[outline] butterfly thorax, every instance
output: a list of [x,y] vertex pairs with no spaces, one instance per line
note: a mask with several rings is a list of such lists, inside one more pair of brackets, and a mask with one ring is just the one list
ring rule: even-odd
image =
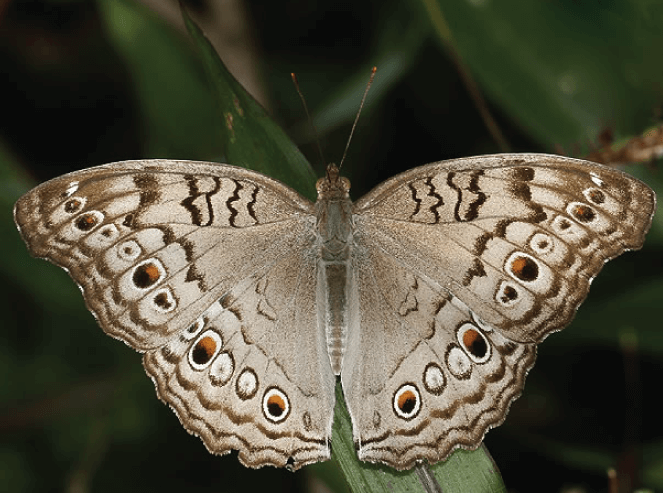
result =
[[349,296],[351,285],[351,251],[353,230],[352,211],[352,203],[349,196],[350,183],[348,179],[339,175],[339,169],[331,163],[327,168],[327,174],[317,182],[318,198],[316,202],[317,235],[319,251],[317,267],[317,277],[319,322],[325,329],[328,352],[332,368],[335,374],[340,374],[341,365],[347,339]]
[[349,249],[351,244],[353,227],[352,220],[352,203],[349,196],[350,183],[348,179],[339,175],[339,169],[331,163],[327,169],[327,175],[319,180],[316,185],[318,196],[316,203],[317,232],[321,251],[321,258],[330,261],[346,261],[349,257]]

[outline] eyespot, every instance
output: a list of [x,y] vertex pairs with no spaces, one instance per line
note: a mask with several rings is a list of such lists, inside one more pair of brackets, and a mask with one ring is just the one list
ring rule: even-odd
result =
[[81,231],[86,232],[90,232],[103,222],[104,216],[101,212],[97,211],[90,211],[83,214],[74,220],[74,226]]
[[87,247],[93,250],[104,250],[115,243],[120,236],[120,232],[115,224],[111,223],[103,225],[96,229],[93,233],[86,235],[86,237],[82,239],[83,244]]
[[554,243],[554,239],[550,236],[546,234],[542,233],[535,233],[530,240],[529,245],[532,250],[539,255],[544,255],[550,253],[553,249]]
[[556,231],[560,232],[569,231],[573,224],[568,219],[561,216],[557,216],[553,222],[552,226]]
[[513,283],[506,281],[502,281],[499,286],[495,296],[495,300],[501,305],[505,307],[509,307],[514,306],[518,302],[520,297],[519,292],[519,288]]
[[234,360],[231,354],[226,352],[221,352],[214,360],[210,368],[209,376],[212,384],[218,386],[222,386],[228,383],[232,376],[234,371]]
[[70,214],[74,214],[80,211],[84,206],[86,202],[86,199],[81,197],[72,197],[64,203],[64,211]]
[[447,351],[445,360],[446,360],[447,367],[452,375],[458,379],[463,380],[470,378],[472,370],[472,364],[468,355],[459,347],[455,345],[451,345]]
[[117,254],[120,259],[127,261],[133,261],[137,259],[142,253],[142,249],[136,241],[132,240],[128,240],[120,244],[116,248]]
[[106,241],[110,243],[119,237],[119,230],[115,224],[106,224],[99,229],[98,234]]
[[470,323],[463,323],[457,331],[457,338],[461,346],[472,360],[476,363],[485,363],[490,357],[490,345],[488,341],[481,331],[477,327]]
[[421,406],[421,398],[418,389],[413,384],[405,384],[398,389],[394,395],[393,402],[393,408],[397,416],[405,420],[409,420],[415,417],[419,413]]
[[537,280],[539,276],[539,268],[538,263],[534,258],[527,254],[519,252],[515,252],[507,259],[504,270],[518,280],[527,283],[533,282]]
[[599,205],[604,203],[606,198],[604,193],[600,190],[596,188],[591,188],[584,191],[583,194],[588,201],[595,204]]
[[578,202],[572,202],[567,208],[567,213],[578,221],[582,223],[589,223],[595,220],[597,216],[595,212],[589,205]]
[[285,393],[277,388],[273,387],[266,391],[263,400],[263,415],[270,421],[277,423],[283,421],[288,417],[290,410],[290,404],[288,398]]
[[173,311],[176,308],[177,304],[176,300],[170,288],[163,288],[156,291],[153,298],[153,303],[155,307],[159,312],[166,313]]
[[256,393],[258,389],[258,378],[254,371],[250,368],[245,368],[237,379],[235,388],[237,396],[245,400],[252,398]]
[[189,361],[192,367],[196,370],[203,370],[208,366],[219,352],[222,346],[222,340],[218,333],[212,330],[207,330],[202,334],[192,346],[189,352]]
[[440,395],[444,389],[446,384],[446,379],[442,370],[436,363],[429,363],[424,370],[423,379],[424,386],[427,391],[435,395]]
[[205,323],[202,317],[192,323],[182,334],[183,338],[186,340],[190,340],[196,337],[204,327]]
[[148,289],[157,284],[164,278],[166,273],[165,269],[159,260],[152,258],[153,259],[148,259],[138,264],[134,269],[132,276],[132,280],[135,287],[141,289]]

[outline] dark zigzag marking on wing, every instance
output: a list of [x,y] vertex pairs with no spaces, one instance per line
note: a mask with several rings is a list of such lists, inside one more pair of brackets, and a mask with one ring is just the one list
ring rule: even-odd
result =
[[419,212],[421,208],[421,204],[422,200],[417,197],[417,193],[416,189],[413,184],[413,182],[409,182],[408,185],[409,190],[410,188],[412,200],[415,202],[415,207],[414,212],[410,215],[410,219],[414,220],[414,216]]
[[487,198],[486,194],[481,189],[478,184],[479,178],[484,175],[484,170],[477,170],[471,174],[471,179],[468,188],[469,191],[476,194],[477,198],[470,203],[468,210],[466,214],[465,221],[470,221],[478,217],[478,213],[481,207],[485,202]]
[[[395,311],[404,318],[409,314],[413,312],[419,311],[419,301],[417,297],[417,292],[419,288],[418,281],[415,276],[414,282],[410,285],[406,294],[400,305],[398,310]],[[408,300],[410,300],[410,296],[414,301],[414,307],[408,307],[405,309],[405,313],[401,314],[399,311]]]
[[428,195],[432,197],[437,199],[437,202],[430,206],[429,210],[432,212],[435,218],[434,224],[438,224],[440,220],[440,215],[437,209],[444,204],[443,197],[437,193],[437,190],[435,186],[432,182],[432,177],[426,177],[425,183],[429,188]]
[[199,290],[204,293],[204,292],[208,292],[209,288],[205,281],[204,275],[199,271],[197,269],[195,264],[191,264],[189,268],[186,273],[185,282],[192,282],[196,281],[198,285]]
[[229,220],[230,226],[234,227],[238,227],[236,224],[236,219],[240,212],[232,205],[232,203],[240,200],[239,192],[245,187],[237,180],[233,180],[236,186],[232,194],[225,203],[230,212]]
[[255,213],[255,207],[257,200],[257,196],[260,189],[255,185],[253,191],[251,195],[251,200],[248,202],[246,207],[249,215],[254,221],[257,225],[259,223],[258,219]]
[[[212,178],[215,185],[213,189],[209,192],[200,192],[198,185],[198,181],[194,175],[183,175],[189,187],[189,195],[179,203],[191,214],[192,224],[199,226],[208,226],[212,224],[214,220],[214,209],[210,198],[217,193],[221,187],[221,182],[219,178],[214,176]],[[195,201],[202,196],[204,196],[209,216],[208,221],[203,224],[203,213],[197,205],[195,205]]]
[[215,185],[213,189],[209,192],[205,194],[206,201],[208,208],[210,216],[208,224],[204,226],[213,224],[214,220],[214,209],[212,203],[212,196],[218,193],[221,188],[221,181],[219,177],[213,176],[212,178]]
[[459,214],[459,211],[462,199],[462,194],[460,188],[452,181],[456,174],[457,173],[453,172],[449,172],[447,175],[447,184],[451,189],[456,191],[457,197],[456,202],[454,206],[454,217],[457,222],[461,222],[462,221]]
[[[124,309],[120,312],[114,313],[106,309],[91,309],[99,319],[103,319],[109,321],[110,325],[116,326],[127,335],[134,340],[138,338],[138,333],[132,328],[119,322],[119,317],[128,312],[129,319],[136,325],[147,330],[157,331],[162,330],[164,324],[155,325],[151,325],[137,317],[137,313],[120,297],[119,292],[115,289],[111,289],[111,295],[114,302]],[[218,245],[213,245],[198,254],[196,258],[200,258],[207,254]],[[149,256],[158,258],[159,252],[163,250],[168,245],[165,245],[153,251]],[[169,274],[164,282],[184,271],[185,267]],[[189,234],[193,234],[194,230],[179,238],[178,243],[183,241],[190,242],[186,239]],[[130,267],[124,271],[113,276],[119,278],[134,267]],[[148,295],[152,291],[148,291],[142,298],[133,301],[137,304]],[[117,333],[119,329],[113,329],[113,333]]]
[[191,220],[193,225],[201,225],[202,219],[202,214],[198,207],[194,203],[194,201],[199,195],[196,178],[192,175],[186,174],[184,178],[189,188],[189,195],[181,201],[181,205],[191,214]]

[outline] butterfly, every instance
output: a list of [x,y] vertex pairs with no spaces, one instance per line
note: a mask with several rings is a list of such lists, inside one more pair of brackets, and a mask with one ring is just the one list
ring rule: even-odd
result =
[[314,204],[283,184],[262,174],[225,164],[163,160],[124,161],[73,172],[41,184],[19,199],[14,210],[16,224],[31,253],[65,268],[82,291],[86,304],[105,332],[143,353],[143,365],[155,384],[158,396],[171,406],[188,432],[199,435],[211,453],[222,454],[238,449],[240,462],[250,467],[287,466],[294,469],[329,458],[336,382],[340,378],[359,459],[403,470],[423,461],[439,462],[457,448],[476,449],[487,431],[503,422],[510,404],[522,391],[527,372],[534,364],[538,342],[569,324],[603,263],[626,251],[641,248],[657,203],[654,192],[645,184],[620,171],[586,161],[545,154],[497,154],[444,161],[421,166],[388,179],[356,202],[350,201],[350,182],[331,164],[317,184],[318,199]]

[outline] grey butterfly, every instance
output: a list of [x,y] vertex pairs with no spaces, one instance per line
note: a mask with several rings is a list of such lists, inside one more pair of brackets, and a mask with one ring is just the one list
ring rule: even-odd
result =
[[118,162],[64,175],[36,187],[16,202],[15,221],[32,254],[64,267],[81,289],[87,305],[105,331],[143,353],[143,361],[161,399],[172,407],[187,431],[200,436],[209,450],[219,455],[238,449],[240,462],[248,466],[300,466],[329,458],[336,377],[340,377],[359,459],[409,469],[420,461],[439,462],[457,448],[476,449],[488,430],[504,421],[510,403],[521,393],[527,373],[534,363],[537,343],[569,323],[604,263],[625,251],[641,248],[655,208],[655,193],[646,185],[620,171],[581,160],[542,154],[504,154],[443,161],[419,167],[391,178],[353,204],[349,197],[350,182],[331,164],[317,185],[318,201],[313,204],[283,184],[258,173],[224,164],[159,160]]

